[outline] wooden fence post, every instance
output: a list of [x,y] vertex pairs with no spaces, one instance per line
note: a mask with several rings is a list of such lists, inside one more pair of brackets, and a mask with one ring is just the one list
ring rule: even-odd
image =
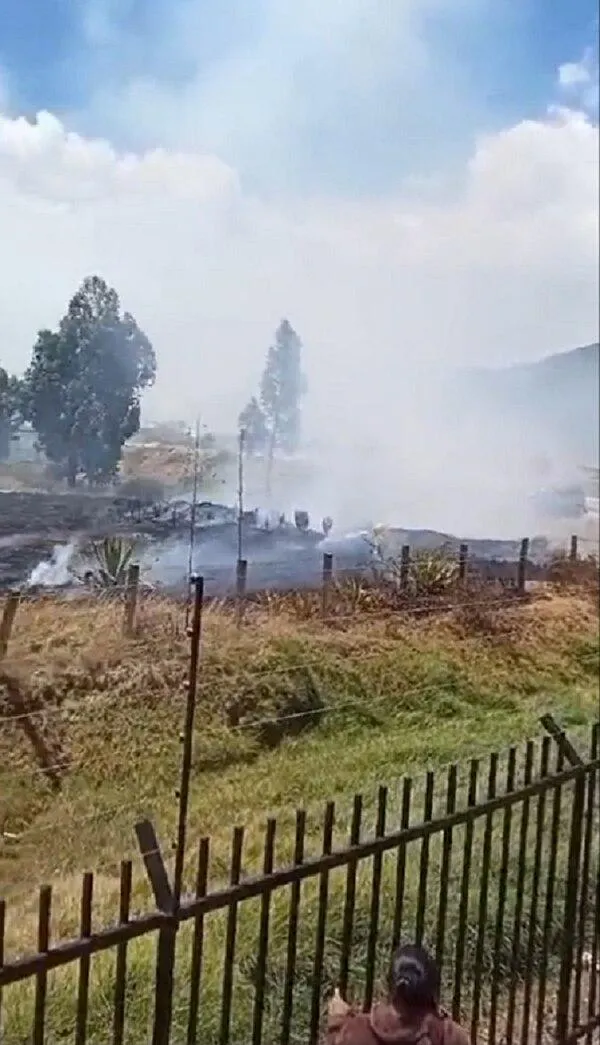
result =
[[245,600],[247,585],[247,570],[248,564],[247,560],[239,558],[236,565],[236,617],[238,628],[243,623]]
[[329,609],[331,588],[333,579],[333,554],[324,552],[322,564],[322,612],[325,617]]
[[578,558],[578,536],[575,534],[571,536],[570,547],[570,552],[569,557],[571,562],[576,562]]
[[126,586],[125,605],[123,630],[125,637],[133,637],[135,630],[136,616],[138,600],[140,568],[138,564],[132,564],[128,570]]
[[518,563],[517,574],[517,589],[520,594],[525,593],[528,554],[529,550],[529,538],[522,538]]
[[0,623],[0,661],[6,655],[15,617],[20,599],[20,591],[10,591],[5,599],[1,622]]
[[468,553],[468,543],[461,543],[459,549],[459,557],[458,566],[459,572],[458,576],[460,585],[464,585],[466,583],[467,575]]

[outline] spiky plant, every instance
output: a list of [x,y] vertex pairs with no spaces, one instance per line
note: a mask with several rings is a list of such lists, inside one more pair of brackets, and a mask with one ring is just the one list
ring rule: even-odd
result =
[[409,588],[415,595],[432,595],[442,593],[453,586],[458,579],[459,569],[458,563],[450,558],[447,553],[442,550],[432,550],[430,551],[418,551],[411,559],[409,570]]
[[91,542],[90,547],[91,556],[94,562],[94,568],[86,571],[86,577],[95,586],[103,588],[121,587],[125,585],[129,568],[132,564],[135,547],[134,543],[119,537],[106,537],[102,541]]
[[401,556],[386,549],[384,541],[385,533],[379,527],[375,532],[375,539],[369,542],[372,552],[375,575],[389,584],[414,596],[441,594],[455,584],[458,578],[459,570],[458,563],[450,557],[444,549],[418,550],[412,553],[408,562],[404,563]]

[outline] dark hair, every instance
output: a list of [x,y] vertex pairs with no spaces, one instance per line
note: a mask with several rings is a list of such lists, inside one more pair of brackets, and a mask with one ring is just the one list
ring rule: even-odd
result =
[[397,949],[393,956],[389,979],[389,987],[390,999],[393,1004],[399,1003],[409,1008],[420,1009],[434,1009],[438,1004],[440,989],[440,973],[435,961],[423,947],[415,945],[404,945]]

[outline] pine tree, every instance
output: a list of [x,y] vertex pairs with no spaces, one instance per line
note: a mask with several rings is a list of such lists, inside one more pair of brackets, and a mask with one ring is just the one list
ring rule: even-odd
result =
[[276,332],[274,344],[269,348],[260,388],[260,404],[267,426],[271,451],[280,448],[288,452],[294,452],[299,446],[301,430],[301,413],[300,408],[302,396],[306,393],[306,382],[301,367],[301,355],[302,343],[288,320],[283,319]]

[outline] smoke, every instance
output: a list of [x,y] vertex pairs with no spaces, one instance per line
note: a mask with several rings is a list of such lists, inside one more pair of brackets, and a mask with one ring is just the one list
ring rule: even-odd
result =
[[[510,6],[470,0],[319,0],[166,4],[150,4],[145,15],[113,0],[90,0],[77,56],[82,64],[80,109],[62,121],[49,112],[33,121],[0,117],[0,338],[9,368],[23,372],[38,328],[55,325],[82,276],[97,271],[114,286],[158,351],[158,380],[144,401],[146,417],[193,420],[198,414],[217,435],[234,433],[237,414],[258,384],[266,350],[280,317],[287,315],[302,339],[309,391],[304,408],[304,458],[278,462],[269,504],[259,462],[248,466],[246,503],[276,513],[307,509],[317,530],[324,514],[332,516],[337,537],[381,523],[474,537],[531,535],[547,525],[529,496],[539,487],[579,481],[579,466],[597,463],[597,371],[567,389],[563,377],[521,381],[519,396],[508,391],[499,373],[485,378],[473,368],[533,360],[596,337],[598,282],[598,125],[588,97],[598,83],[596,62],[569,53],[546,102],[536,110],[523,98],[523,117],[488,107],[484,99],[503,95],[503,82],[470,82],[471,65],[498,76],[504,52],[510,88],[536,72],[518,68]],[[201,564],[229,562],[232,549],[215,542],[198,549]],[[187,552],[171,546],[161,553],[161,570],[174,571]],[[235,467],[217,496],[236,504]],[[557,394],[541,395],[548,380]]]
[[[425,373],[408,364],[402,380],[394,384],[384,370],[375,381],[366,373],[361,397],[338,396],[327,409],[318,410],[319,393],[306,399],[306,440],[301,456],[276,460],[272,483],[272,508],[291,516],[296,507],[307,510],[316,529],[325,515],[332,515],[336,536],[381,524],[410,529],[431,529],[467,538],[492,537],[510,539],[547,532],[548,519],[534,495],[543,488],[582,487],[572,506],[565,499],[565,534],[574,524],[587,480],[581,464],[597,460],[598,405],[593,373],[597,370],[597,351],[589,351],[590,367],[566,388],[564,375],[559,371],[549,392],[544,366],[494,372],[432,368]],[[265,501],[266,462],[250,459],[246,465],[245,495],[248,507]],[[222,496],[232,504],[236,496],[237,478],[233,462],[222,486]],[[576,368],[576,355],[564,366]],[[563,396],[563,410],[553,402]]]
[[72,571],[72,564],[78,550],[75,541],[67,544],[56,545],[53,550],[50,559],[39,562],[30,573],[26,581],[26,587],[65,587],[74,583],[74,575]]

